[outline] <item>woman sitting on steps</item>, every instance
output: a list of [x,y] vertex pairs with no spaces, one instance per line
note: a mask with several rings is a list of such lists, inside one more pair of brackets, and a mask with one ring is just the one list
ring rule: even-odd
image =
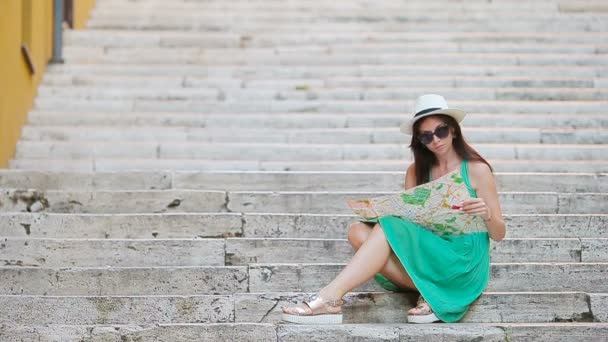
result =
[[408,311],[407,320],[412,323],[455,322],[462,319],[469,307],[481,294],[487,285],[490,271],[489,238],[499,242],[505,235],[505,224],[503,220],[494,177],[490,164],[465,142],[459,124],[465,115],[464,111],[449,108],[444,98],[438,95],[430,94],[417,98],[413,119],[401,126],[402,133],[413,134],[410,147],[414,156],[414,163],[408,167],[405,179],[405,189],[420,185],[454,172],[465,181],[471,199],[463,202],[460,210],[466,214],[480,216],[485,222],[485,229],[481,231],[469,231],[459,235],[439,234],[405,219],[394,216],[384,216],[372,221],[359,222],[351,224],[347,237],[356,252],[350,261],[337,277],[312,297],[295,306],[282,308],[284,321],[305,324],[342,324],[342,298],[345,294],[373,277],[386,289],[394,291],[410,290],[420,292],[417,306]]

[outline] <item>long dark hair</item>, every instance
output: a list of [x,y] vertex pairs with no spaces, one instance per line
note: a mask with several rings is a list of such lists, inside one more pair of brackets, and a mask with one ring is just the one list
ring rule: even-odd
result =
[[[432,165],[437,165],[437,160],[435,154],[429,150],[422,144],[418,138],[420,126],[424,118],[415,122],[412,129],[413,133],[410,148],[414,154],[414,158],[416,175],[416,184],[419,185],[430,181],[429,176]],[[462,134],[460,126],[456,120],[450,116],[441,114],[437,115],[431,115],[438,118],[452,129],[453,138],[453,146],[458,156],[464,160],[471,161],[480,161],[488,165],[493,172],[493,169],[489,163],[472,147],[466,142]]]

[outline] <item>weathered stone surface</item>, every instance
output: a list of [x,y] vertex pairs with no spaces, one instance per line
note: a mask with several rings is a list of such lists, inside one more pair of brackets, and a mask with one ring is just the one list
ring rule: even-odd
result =
[[102,297],[52,296],[0,296],[0,323],[27,325],[33,322],[37,325],[46,324],[68,324],[72,325],[91,324],[146,324],[179,323],[221,323],[232,322],[234,318],[234,302],[230,296],[153,296],[141,297],[137,296],[129,297],[108,296]]
[[[605,263],[494,263],[491,268],[491,277],[486,291],[533,291],[537,292],[556,291],[567,291],[605,292],[608,287],[605,281],[608,271]],[[312,292],[317,291],[330,282],[344,268],[345,264],[297,264],[253,264],[249,266],[249,292],[267,292],[271,291],[282,292],[288,291],[303,292]],[[370,280],[353,291],[384,291],[375,281]]]
[[[281,161],[231,160],[172,159],[139,159],[135,158],[127,159],[98,158],[73,160],[63,159],[15,159],[10,161],[10,167],[14,169],[29,170],[33,169],[50,171],[97,172],[121,172],[133,170],[148,171],[167,169],[187,171],[196,170],[222,171],[227,169],[245,171],[255,170],[262,171],[390,171],[402,172],[412,162],[408,159],[402,160],[350,160]],[[489,161],[497,172],[543,172],[604,173],[608,172],[608,162],[600,160],[585,161],[579,160],[574,160],[567,163],[557,160],[530,161],[490,159]]]
[[589,294],[590,300],[590,309],[593,314],[594,321],[604,322],[608,322],[608,293],[603,293],[593,293]]
[[0,193],[0,212],[30,211],[33,203],[41,203],[40,211],[59,213],[144,213],[196,212],[218,212],[225,211],[226,193],[221,191],[155,190],[127,191],[71,191],[51,190],[44,192],[32,190],[5,190]]
[[336,214],[285,214],[281,213],[271,214],[261,214],[250,213],[244,214],[243,237],[254,238],[325,238],[342,239],[346,238],[349,224],[357,221],[357,217],[352,215]]
[[184,324],[127,325],[81,325],[77,326],[61,325],[51,325],[47,326],[37,325],[21,326],[10,324],[0,324],[0,333],[9,338],[48,342],[52,341],[77,340],[112,342],[137,341],[165,341],[169,340],[184,341],[202,340],[207,341],[265,341],[272,342],[276,341],[276,334],[275,329],[271,324],[229,323],[188,323]]
[[[592,319],[587,302],[587,297],[584,293],[564,292],[548,292],[540,293],[528,292],[507,292],[495,293],[489,292],[483,294],[478,301],[473,304],[462,322],[469,323],[545,322],[564,321],[588,321]],[[406,311],[415,303],[416,297],[413,293],[409,294],[379,293],[350,293],[346,299],[348,304],[343,307],[345,323],[406,323]],[[235,322],[276,322],[280,320],[281,312],[280,307],[293,304],[305,298],[305,294],[297,293],[278,293],[263,293],[241,294],[235,295]]]
[[89,267],[110,266],[123,267],[138,266],[142,267],[159,266],[224,266],[224,239],[195,239],[121,240],[99,239],[52,239],[4,238],[0,243],[0,263],[10,266],[69,267]]
[[93,189],[100,189],[141,190],[167,189],[171,188],[171,174],[166,172],[142,173],[138,172],[120,173],[82,173],[60,172],[53,173],[49,172],[33,171],[5,170],[0,170],[0,187],[4,188],[25,189],[36,189],[40,191],[44,191],[54,189],[70,189],[74,190]]
[[488,325],[474,324],[433,324],[422,328],[411,325],[401,325],[399,328],[400,342],[413,342],[423,340],[433,342],[456,341],[489,341],[500,342],[505,341],[505,333],[502,328]]
[[396,326],[391,326],[375,324],[364,324],[356,325],[350,324],[331,326],[322,326],[324,327],[306,325],[286,324],[281,324],[277,326],[277,333],[278,341],[293,342],[321,341],[325,342],[336,341],[350,341],[373,342],[382,341],[391,342],[395,342],[399,341],[399,328]]
[[[228,265],[242,265],[250,263],[275,263],[279,260],[284,263],[332,263],[347,262],[353,254],[352,248],[346,240],[342,239],[288,239],[284,238],[266,239],[244,238],[227,238],[226,243],[226,261]],[[573,238],[569,239],[563,238],[561,239],[506,239],[498,243],[491,243],[491,257],[493,262],[581,262],[581,240]]]
[[181,213],[145,214],[72,214],[50,213],[0,213],[0,236],[11,237],[54,238],[114,239],[193,238],[213,238],[242,235],[242,215],[237,213],[215,213],[203,214]]
[[246,267],[143,267],[118,268],[114,267],[98,268],[39,268],[19,266],[1,266],[0,271],[0,295],[30,295],[75,296],[122,296],[151,295],[228,294],[248,291],[248,272]]
[[[252,191],[250,192],[228,192],[229,201],[227,206],[230,211],[249,213],[255,212],[276,213],[311,213],[328,214],[332,213],[351,214],[352,210],[345,204],[348,199],[377,197],[391,194],[384,192],[285,192]],[[531,192],[500,192],[501,207],[504,213],[531,214],[529,213],[555,214],[558,210],[558,193]]]
[[608,238],[599,238],[595,239],[589,238],[581,239],[582,251],[581,258],[583,262],[608,262]]
[[535,342],[548,341],[565,342],[588,341],[599,341],[603,340],[605,336],[608,336],[608,325],[599,323],[553,323],[549,324],[527,323],[518,323],[501,326],[505,331],[508,340],[513,341],[528,341]]

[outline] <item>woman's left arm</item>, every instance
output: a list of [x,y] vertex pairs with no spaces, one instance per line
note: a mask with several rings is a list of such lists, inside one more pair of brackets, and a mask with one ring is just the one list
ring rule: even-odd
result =
[[473,187],[477,194],[477,198],[464,201],[462,209],[465,213],[482,217],[485,222],[491,239],[495,241],[500,241],[505,237],[506,231],[501,209],[494,175],[486,164],[481,162],[471,162],[469,165],[469,172],[472,177],[470,179]]

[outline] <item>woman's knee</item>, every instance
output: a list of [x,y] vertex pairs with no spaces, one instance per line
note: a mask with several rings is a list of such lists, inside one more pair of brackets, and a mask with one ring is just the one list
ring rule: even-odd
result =
[[357,222],[353,223],[349,226],[348,233],[348,240],[351,245],[355,248],[359,248],[365,241],[371,233],[371,228],[367,225],[363,223]]

